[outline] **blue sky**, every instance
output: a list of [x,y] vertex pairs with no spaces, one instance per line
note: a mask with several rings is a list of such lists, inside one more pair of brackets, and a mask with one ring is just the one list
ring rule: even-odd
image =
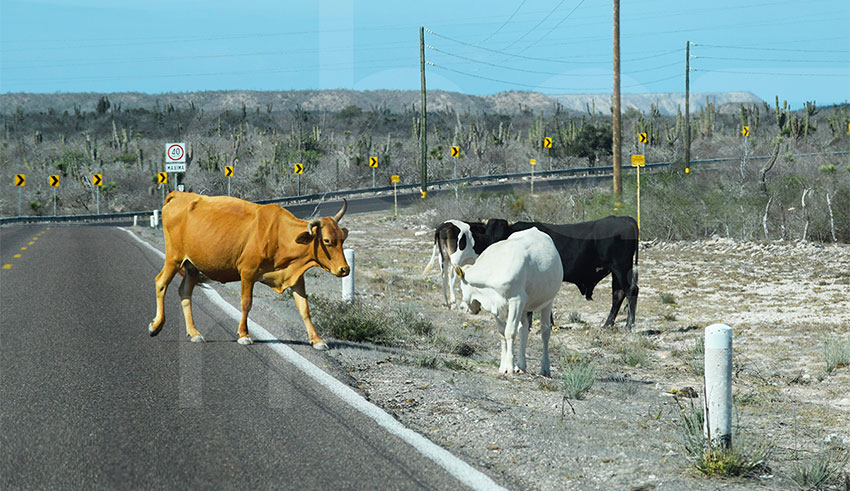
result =
[[[545,93],[607,93],[612,88],[612,1],[591,0],[431,1],[421,2],[350,0],[285,1],[279,0],[149,0],[142,2],[106,0],[0,0],[0,92],[181,92],[205,90],[376,89],[419,89],[419,25],[426,28],[427,87],[473,94],[488,94],[509,90],[534,90]],[[808,99],[823,105],[850,100],[850,3],[846,0],[742,1],[718,0],[711,2],[621,0],[622,92],[627,93],[684,92],[685,42],[691,41],[692,92],[751,91],[771,103],[776,95],[798,108]]]

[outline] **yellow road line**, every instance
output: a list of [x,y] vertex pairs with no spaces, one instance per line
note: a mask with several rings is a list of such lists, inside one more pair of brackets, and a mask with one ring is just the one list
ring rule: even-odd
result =
[[3,269],[11,269],[11,264],[5,264],[3,267]]

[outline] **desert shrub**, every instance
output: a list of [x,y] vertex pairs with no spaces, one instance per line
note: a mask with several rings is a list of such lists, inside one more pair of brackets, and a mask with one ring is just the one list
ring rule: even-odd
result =
[[733,429],[732,442],[729,448],[723,448],[710,445],[704,434],[704,421],[703,408],[695,406],[692,399],[688,407],[680,406],[680,413],[679,424],[681,432],[682,444],[693,466],[700,472],[708,477],[754,477],[770,471],[768,461],[774,452],[774,446],[762,440],[756,439],[747,439],[742,436],[744,432],[739,428]]
[[850,366],[850,336],[845,341],[833,340],[824,344],[823,350],[825,361],[825,369],[826,373],[830,373],[838,368]]
[[792,466],[790,474],[791,479],[802,489],[824,489],[838,484],[840,480],[841,470],[847,462],[850,455],[847,451],[834,451],[826,450],[815,455],[811,458],[795,462]]
[[401,305],[389,311],[368,304],[358,299],[351,301],[331,300],[318,296],[310,296],[311,310],[318,330],[323,334],[327,334],[337,339],[358,342],[366,342],[385,345],[392,345],[404,340],[408,335],[429,336],[434,332],[434,325],[409,305]]
[[562,359],[562,374],[561,379],[564,396],[569,399],[582,399],[587,392],[591,389],[594,384],[596,376],[596,371],[594,365],[590,359],[578,356],[564,356]]

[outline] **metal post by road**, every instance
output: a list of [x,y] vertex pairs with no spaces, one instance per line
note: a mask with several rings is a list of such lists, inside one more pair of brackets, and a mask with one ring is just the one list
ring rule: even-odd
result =
[[372,188],[375,188],[376,186],[376,168],[374,167],[372,167]]
[[731,419],[732,397],[732,328],[723,324],[713,324],[705,329],[705,401],[704,434],[711,445],[726,449],[731,447],[732,432]]
[[99,214],[100,214],[100,202],[99,191],[100,187],[99,186],[95,186],[96,190],[96,213]]
[[22,189],[20,186],[18,189],[18,216],[22,216]]
[[297,176],[297,196],[300,196],[301,194],[301,178],[299,173]]
[[56,208],[57,194],[55,186],[53,189],[53,216],[56,216]]
[[355,251],[352,249],[344,249],[344,255],[346,262],[349,266],[350,272],[348,276],[342,278],[342,301],[354,301],[355,283]]

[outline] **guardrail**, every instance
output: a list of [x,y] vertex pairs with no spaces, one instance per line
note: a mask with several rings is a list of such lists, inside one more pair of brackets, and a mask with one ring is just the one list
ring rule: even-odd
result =
[[[0,225],[19,223],[36,223],[91,222],[120,220],[134,217],[150,217],[154,211],[146,211],[77,215],[0,217]],[[305,195],[257,200],[253,202],[260,204],[285,204],[322,201],[328,199],[386,192],[394,190],[392,185],[380,187],[335,191]],[[429,187],[434,187],[457,184],[463,184],[527,178],[531,176],[531,172],[496,174],[427,182]],[[613,166],[599,166],[593,167],[574,168],[535,172],[534,176],[539,178],[568,176],[586,174],[593,172],[613,172]],[[691,164],[711,164],[724,162],[741,161],[740,157],[700,159],[691,160]],[[797,154],[796,157],[801,157],[825,155],[848,155],[847,151]],[[675,162],[646,163],[645,168],[665,168],[675,164]],[[418,189],[420,184],[396,185],[397,190],[401,191]],[[766,160],[771,156],[750,156],[747,160]]]

